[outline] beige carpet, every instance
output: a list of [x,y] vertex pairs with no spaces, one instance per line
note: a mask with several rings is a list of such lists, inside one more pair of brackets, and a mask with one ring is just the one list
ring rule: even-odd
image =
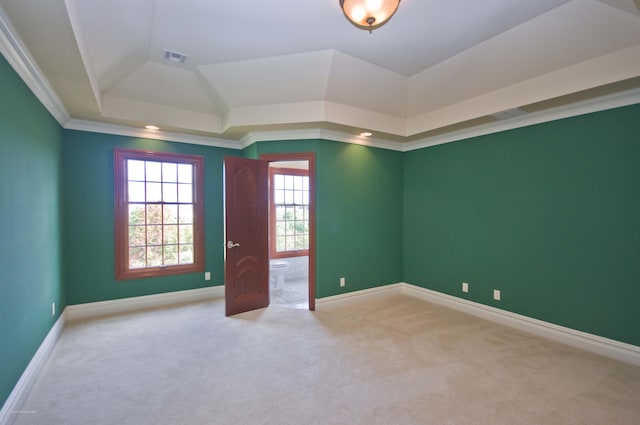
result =
[[640,424],[640,369],[506,328],[415,299],[401,295],[360,302],[316,313],[277,306],[225,319],[223,300],[73,324],[66,328],[50,360],[17,418],[17,425],[158,424],[381,424],[390,425],[413,424],[604,424]]

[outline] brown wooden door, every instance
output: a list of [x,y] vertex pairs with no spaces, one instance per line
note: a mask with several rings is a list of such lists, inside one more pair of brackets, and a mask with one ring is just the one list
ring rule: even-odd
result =
[[225,300],[227,316],[269,306],[269,262],[268,239],[268,162],[235,157],[224,157],[225,195]]

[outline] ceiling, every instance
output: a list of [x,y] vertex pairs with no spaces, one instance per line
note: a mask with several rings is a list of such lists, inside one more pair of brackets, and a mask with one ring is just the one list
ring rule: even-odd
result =
[[[465,131],[493,126],[498,122],[516,120],[599,99],[625,98],[627,103],[640,101],[640,1],[634,0],[403,0],[391,21],[371,34],[353,27],[343,16],[338,0],[232,0],[0,0],[0,48],[38,96],[64,127],[123,133],[151,132],[142,129],[146,123],[160,126],[159,137],[241,148],[255,139],[284,138],[324,132],[346,141],[362,142],[359,132],[369,130],[381,145],[398,148]],[[165,59],[166,50],[187,56],[183,64]]]

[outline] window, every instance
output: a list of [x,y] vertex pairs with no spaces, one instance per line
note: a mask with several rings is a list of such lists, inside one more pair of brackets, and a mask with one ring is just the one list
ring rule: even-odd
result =
[[204,271],[204,196],[203,157],[199,156],[121,149],[115,149],[115,241],[116,279],[125,279]]
[[271,258],[280,258],[309,255],[309,183],[308,170],[270,167],[271,206]]

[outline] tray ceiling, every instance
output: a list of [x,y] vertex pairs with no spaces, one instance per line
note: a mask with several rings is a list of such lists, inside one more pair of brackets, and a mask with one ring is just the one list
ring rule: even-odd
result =
[[[320,129],[353,136],[366,129],[379,139],[401,144],[497,120],[495,113],[536,104],[536,113],[546,105],[553,108],[565,98],[574,99],[640,88],[640,9],[636,0],[447,0],[403,0],[391,22],[371,34],[351,26],[341,13],[338,0],[273,0],[265,3],[252,0],[0,0],[5,30],[22,46],[67,116],[64,126],[118,125],[136,129],[151,123],[172,134],[184,134],[240,146],[257,133]],[[186,56],[184,62],[166,60],[167,51]]]

